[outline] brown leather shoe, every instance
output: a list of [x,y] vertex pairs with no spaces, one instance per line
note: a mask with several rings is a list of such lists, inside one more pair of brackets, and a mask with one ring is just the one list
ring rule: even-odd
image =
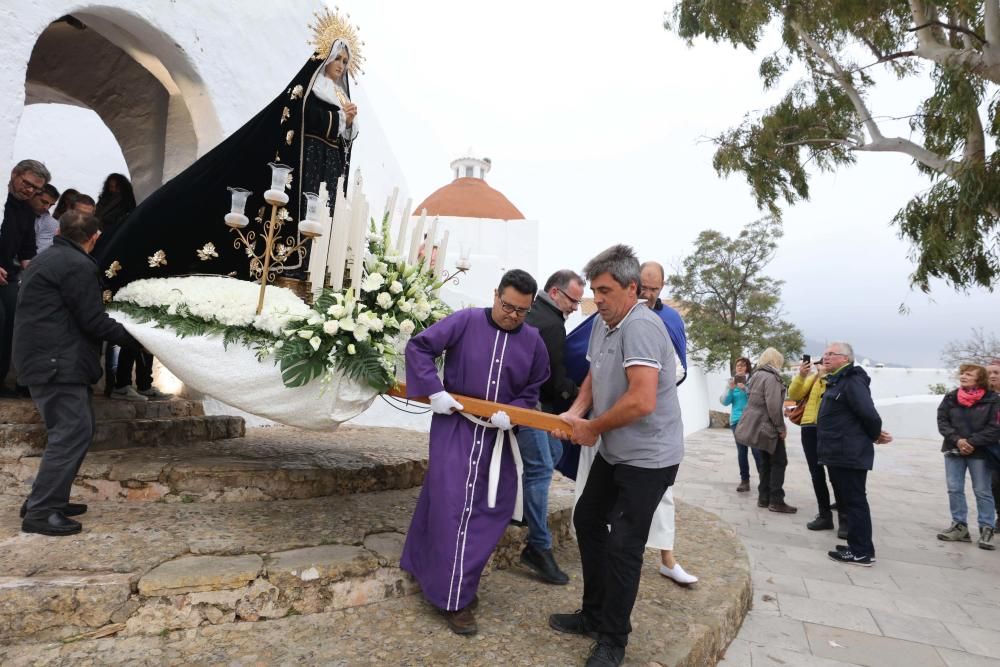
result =
[[445,618],[450,629],[455,633],[459,635],[473,635],[477,633],[478,628],[474,614],[472,610],[473,605],[471,604],[466,607],[457,611],[453,611],[439,610]]
[[782,513],[792,514],[797,512],[797,508],[793,506],[788,505],[783,502],[779,503],[773,503],[769,504],[768,509],[773,512]]

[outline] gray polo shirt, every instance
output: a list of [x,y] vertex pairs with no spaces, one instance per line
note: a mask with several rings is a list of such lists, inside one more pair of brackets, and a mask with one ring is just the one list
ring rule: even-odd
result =
[[643,468],[661,468],[679,464],[684,456],[683,429],[677,392],[675,353],[666,328],[658,316],[640,301],[613,330],[599,316],[595,320],[588,347],[593,397],[593,416],[598,416],[609,410],[625,393],[628,387],[626,368],[633,365],[643,365],[658,368],[658,379],[656,407],[652,413],[629,424],[603,433],[600,454],[611,464],[625,464]]

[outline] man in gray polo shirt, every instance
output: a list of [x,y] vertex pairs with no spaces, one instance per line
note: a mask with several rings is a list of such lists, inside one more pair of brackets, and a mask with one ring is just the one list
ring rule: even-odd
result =
[[[593,446],[601,436],[603,445],[596,455],[573,518],[581,555],[584,583],[582,610],[572,614],[551,614],[549,625],[557,631],[591,636],[597,640],[585,665],[592,667],[621,665],[631,627],[629,619],[638,589],[644,550],[652,517],[665,491],[673,484],[683,453],[683,430],[676,386],[676,362],[672,343],[660,318],[637,299],[641,267],[631,247],[617,244],[592,259],[585,268],[600,316],[593,328],[588,349],[590,370],[571,409],[561,416],[573,427],[572,440],[579,445]],[[555,432],[555,436],[565,440],[569,434]]]

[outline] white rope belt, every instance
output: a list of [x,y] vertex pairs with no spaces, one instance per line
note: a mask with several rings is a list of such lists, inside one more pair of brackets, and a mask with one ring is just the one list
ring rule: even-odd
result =
[[[503,444],[505,431],[494,426],[488,421],[466,413],[462,412],[462,416],[474,424],[496,430],[496,436],[493,448],[489,470],[488,485],[488,508],[495,508],[500,476]],[[519,446],[513,428],[508,433],[510,437],[511,448],[516,470],[517,480],[517,488],[513,519],[518,521],[522,520],[523,510],[523,486],[522,482],[523,464],[519,450]]]

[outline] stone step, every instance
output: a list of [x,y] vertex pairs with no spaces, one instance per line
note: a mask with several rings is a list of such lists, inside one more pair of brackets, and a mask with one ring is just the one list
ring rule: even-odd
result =
[[[472,639],[454,635],[420,595],[407,595],[415,586],[395,568],[403,535],[387,528],[398,519],[387,508],[412,493],[389,492],[360,498],[373,520],[356,525],[357,539],[312,546],[293,544],[278,552],[268,552],[270,525],[251,537],[252,550],[234,554],[183,554],[136,574],[112,573],[16,574],[17,584],[0,584],[0,625],[8,639],[0,641],[0,664],[12,667],[45,665],[222,664],[373,664],[550,665],[583,664],[590,642],[555,633],[546,624],[547,615],[579,608],[582,586],[578,550],[562,531],[557,536],[556,559],[571,578],[568,586],[548,586],[518,566],[489,571],[479,586],[479,634]],[[694,587],[678,587],[658,574],[659,553],[646,551],[628,651],[630,665],[715,665],[736,633],[749,606],[751,589],[747,555],[735,534],[718,517],[677,500],[678,552],[702,580]],[[308,529],[316,527],[313,517],[323,509],[315,501],[289,502]],[[248,524],[216,526],[230,545],[239,540]],[[551,520],[565,528],[569,513],[563,494]],[[111,544],[112,559],[102,567],[120,566],[116,537],[98,538]],[[90,579],[71,596],[67,591],[73,577]],[[522,529],[510,528],[506,536],[519,549]],[[66,559],[34,558],[40,564],[70,565]],[[290,524],[285,535],[294,541],[302,532]],[[202,509],[218,511],[225,505],[202,505]],[[159,506],[178,512],[189,506]],[[359,534],[375,527],[386,532]],[[401,518],[413,507],[405,502]],[[191,531],[189,523],[177,529]]]
[[[97,421],[136,419],[148,419],[178,417],[203,416],[204,412],[201,402],[176,398],[164,401],[156,401],[136,402],[110,399],[95,394],[93,401]],[[31,399],[0,399],[0,424],[41,424],[41,418]]]
[[[172,416],[152,418],[133,418],[98,421],[96,433],[90,451],[113,450],[140,447],[153,447],[168,444],[192,443],[201,441],[243,437],[245,430],[244,421],[238,416]],[[39,456],[44,449],[47,439],[45,427],[40,423],[9,423],[0,425],[0,463],[18,462],[22,457]]]
[[[418,589],[411,577],[399,568],[400,554],[419,489],[405,489],[320,499],[242,503],[94,503],[83,517],[84,531],[75,537],[55,538],[19,533],[16,498],[0,496],[0,614],[0,643],[57,641],[97,631],[130,635],[154,635],[174,630],[327,612],[362,606],[412,593]],[[556,546],[567,540],[573,496],[570,482],[555,483],[550,505],[550,522]],[[527,529],[511,525],[494,555],[491,568],[507,568],[517,560]]]
[[[398,429],[343,427],[335,431],[318,433],[284,427],[248,428],[247,437],[195,443],[181,446],[146,447],[95,452],[88,455],[78,474],[72,495],[83,502],[102,500],[189,502],[235,502],[305,498],[410,488],[421,485],[427,465],[427,437],[425,433]],[[12,473],[22,485],[21,489],[8,488],[7,493],[25,493],[37,470],[40,457],[23,457]]]

